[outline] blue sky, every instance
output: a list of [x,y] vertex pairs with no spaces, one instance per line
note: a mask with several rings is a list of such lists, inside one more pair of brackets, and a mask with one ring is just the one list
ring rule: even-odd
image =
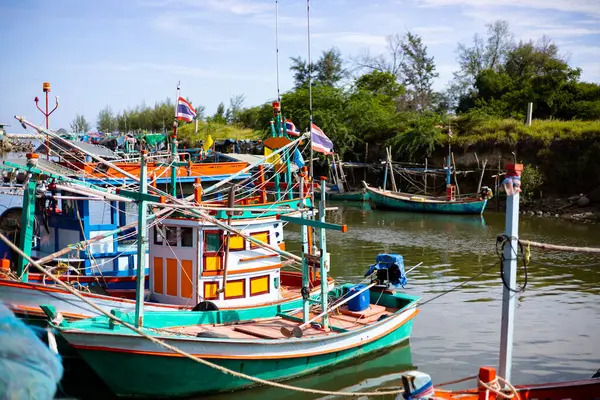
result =
[[[115,0],[93,1],[69,0],[22,0],[0,2],[0,122],[13,125],[8,131],[21,131],[12,115],[24,115],[38,123],[44,120],[33,102],[35,96],[42,97],[42,81],[51,81],[53,95],[60,96],[60,108],[51,116],[50,125],[52,129],[67,128],[76,113],[81,113],[94,125],[99,109],[109,104],[116,111],[143,103],[150,105],[167,97],[174,98],[177,80],[181,81],[182,95],[191,99],[194,105],[203,104],[211,114],[221,100],[227,103],[231,96],[243,93],[246,97],[245,105],[256,105],[276,97],[275,50],[275,0]],[[545,34],[551,37],[569,57],[572,64],[583,68],[583,80],[600,82],[600,0],[311,0],[311,21],[313,59],[323,50],[336,45],[346,59],[368,50],[372,54],[382,53],[386,35],[411,30],[421,35],[435,59],[440,76],[435,85],[437,89],[443,89],[456,68],[455,49],[458,42],[470,42],[475,32],[485,32],[484,24],[499,19],[507,20],[517,39],[538,39]],[[279,15],[281,88],[284,92],[293,86],[288,57],[299,55],[307,57],[305,0],[279,0]]]

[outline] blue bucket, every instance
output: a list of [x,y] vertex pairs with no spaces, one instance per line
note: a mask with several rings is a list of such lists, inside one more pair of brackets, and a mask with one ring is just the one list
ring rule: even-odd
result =
[[[358,312],[363,311],[369,307],[370,303],[370,290],[366,290],[357,296],[353,298],[348,301],[348,310]],[[366,287],[367,286],[363,284],[359,284],[349,289],[348,296],[352,296],[352,295]]]

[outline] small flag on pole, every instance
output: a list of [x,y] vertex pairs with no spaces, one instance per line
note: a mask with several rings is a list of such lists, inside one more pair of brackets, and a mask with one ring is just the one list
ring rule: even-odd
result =
[[274,151],[271,149],[265,146],[264,151],[265,161],[271,164],[281,164],[281,159],[279,154],[271,155]]
[[312,150],[325,154],[333,154],[333,145],[332,141],[328,138],[320,128],[314,124],[312,124],[311,134]]
[[287,134],[291,136],[298,137],[300,136],[300,131],[297,130],[297,129],[291,120],[287,119],[286,120],[286,130]]
[[212,146],[214,142],[211,135],[208,135],[203,146],[204,151],[207,152]]
[[293,162],[300,168],[301,168],[305,166],[305,162],[303,157],[299,149],[296,147],[293,154]]
[[190,122],[196,117],[196,113],[192,105],[183,98],[179,97],[178,101],[177,112],[177,120],[183,121]]

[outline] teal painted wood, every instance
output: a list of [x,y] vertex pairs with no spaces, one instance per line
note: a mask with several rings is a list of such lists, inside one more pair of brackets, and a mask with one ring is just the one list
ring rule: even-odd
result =
[[[115,394],[120,396],[141,397],[161,397],[172,398],[243,389],[254,385],[253,382],[226,374],[185,358],[98,351],[80,350],[80,355],[96,372]],[[379,350],[388,349],[404,342],[409,339],[412,329],[412,319],[400,328],[370,343],[334,353],[306,357],[260,360],[249,360],[215,359],[209,360],[230,369],[267,380],[281,381],[313,373],[321,369],[354,359]]]
[[[410,336],[412,328],[412,319],[418,311],[414,308],[420,298],[403,293],[385,294],[372,297],[374,303],[377,298],[378,304],[399,310],[374,323],[348,331],[316,337],[307,336],[301,339],[236,339],[232,338],[181,336],[162,332],[156,328],[238,323],[274,317],[287,310],[297,310],[301,300],[282,305],[271,305],[258,308],[207,312],[178,311],[174,312],[146,312],[144,326],[147,333],[164,340],[193,354],[204,354],[205,359],[233,370],[265,379],[279,381],[301,376],[374,352],[390,348],[407,340]],[[113,324],[104,317],[97,317],[70,323],[63,322],[61,326],[54,326],[115,393],[124,396],[149,397],[178,397],[241,389],[254,385],[251,381],[231,376],[183,357],[179,357],[139,336],[125,327]],[[344,295],[353,285],[347,284],[329,291],[328,295],[336,299]],[[115,312],[119,318],[133,322],[135,314]]]
[[454,214],[474,214],[479,215],[483,213],[487,203],[487,199],[479,200],[480,199],[456,201],[423,201],[407,199],[403,199],[381,191],[370,188],[368,188],[370,199],[376,208],[415,212],[433,213]]

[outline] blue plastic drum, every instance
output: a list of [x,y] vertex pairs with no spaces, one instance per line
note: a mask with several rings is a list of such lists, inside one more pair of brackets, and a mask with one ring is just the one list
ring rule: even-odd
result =
[[[370,303],[370,290],[366,290],[357,296],[353,298],[348,301],[348,310],[357,312],[363,311],[369,307]],[[358,292],[367,286],[363,284],[358,284],[360,285],[356,285],[349,290],[348,296],[351,296]]]

